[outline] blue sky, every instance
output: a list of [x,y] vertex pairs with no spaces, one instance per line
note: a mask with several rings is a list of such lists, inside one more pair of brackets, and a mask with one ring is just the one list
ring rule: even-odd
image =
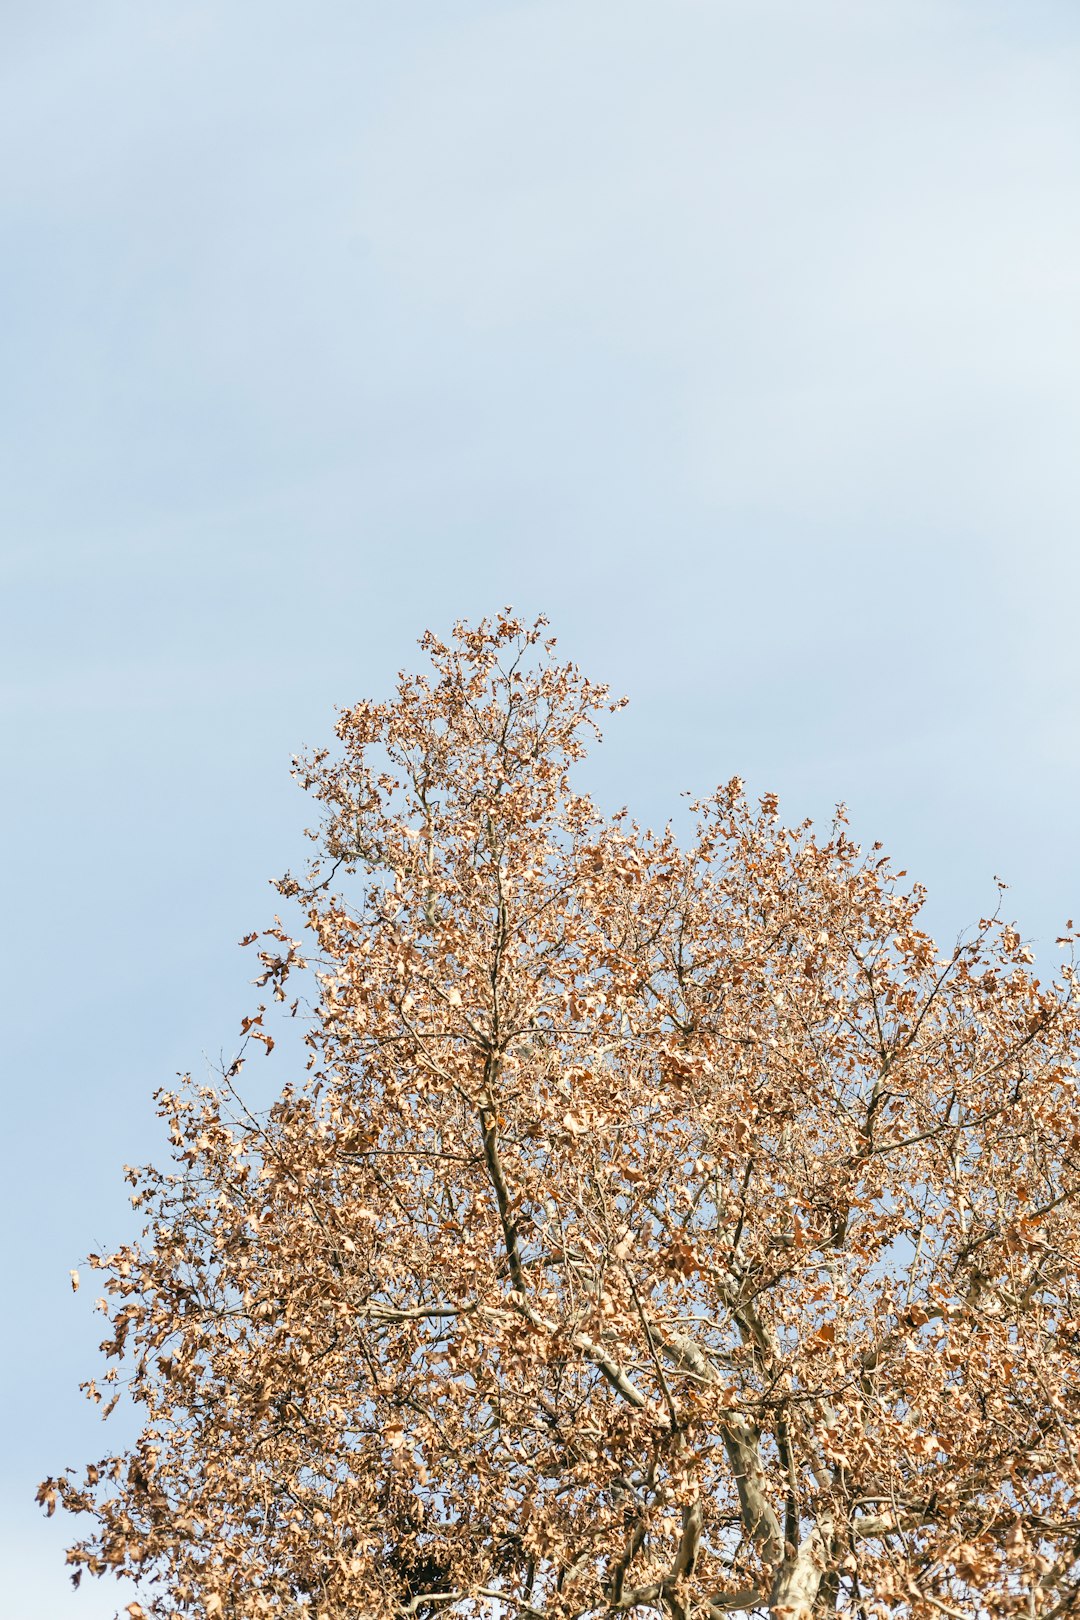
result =
[[291,753],[328,737],[335,705],[384,692],[421,632],[502,607],[548,614],[567,654],[632,697],[587,778],[600,798],[654,821],[737,770],[797,818],[847,800],[855,837],[885,844],[930,890],[930,921],[948,938],[995,903],[994,874],[1011,882],[1008,906],[1049,964],[1057,925],[1080,912],[1076,611],[1080,581],[1080,18],[1073,0],[407,0],[326,0],[316,6],[35,2],[0,19],[0,275],[4,329],[0,438],[5,847],[9,850],[3,1061],[15,1146],[4,1181],[9,1248],[2,1495],[6,1610],[19,1620],[112,1614],[109,1588],[68,1596],[57,1523],[39,1524],[29,1496],[43,1473],[101,1454],[109,1437],[75,1392],[101,1332],[66,1276],[86,1250],[131,1235],[120,1165],[161,1154],[151,1090],[232,1048],[252,969],[233,942],[276,909],[267,880],[300,857],[307,807],[287,776]]

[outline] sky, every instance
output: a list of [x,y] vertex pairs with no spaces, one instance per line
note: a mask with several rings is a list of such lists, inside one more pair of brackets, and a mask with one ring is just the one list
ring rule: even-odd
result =
[[107,1585],[69,1594],[60,1519],[43,1522],[31,1499],[40,1477],[102,1455],[111,1437],[76,1390],[97,1368],[93,1288],[71,1295],[67,1269],[136,1233],[120,1167],[165,1156],[151,1092],[233,1050],[253,970],[235,942],[282,907],[267,881],[301,860],[310,809],[288,775],[292,753],[330,739],[335,706],[387,693],[421,633],[510,606],[549,617],[563,652],[631,698],[586,772],[598,800],[657,824],[734,772],[779,795],[791,821],[847,803],[854,838],[877,840],[929,890],[928,922],[946,942],[996,904],[994,879],[1047,969],[1061,924],[1080,913],[1077,601],[1080,597],[1080,16],[1074,0],[327,0],[311,5],[40,1],[0,10],[0,698],[6,886],[1,1067],[9,1132],[0,1553],[11,1620],[100,1620],[133,1595]]

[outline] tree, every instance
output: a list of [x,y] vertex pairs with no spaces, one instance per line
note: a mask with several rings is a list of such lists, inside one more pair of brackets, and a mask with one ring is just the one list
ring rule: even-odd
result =
[[[380,1620],[485,1614],[515,1620],[624,1615],[710,1620],[740,1610],[763,1616],[1062,1616],[1080,1614],[1080,1130],[1075,1091],[1079,1029],[1071,959],[1047,988],[1015,929],[992,917],[943,955],[917,924],[924,893],[848,837],[842,812],[827,837],[781,825],[773,796],[749,804],[737,779],[700,804],[690,845],[599,814],[569,779],[609,695],[555,658],[553,641],[508,616],[423,643],[434,675],[401,677],[393,703],[361,703],[340,714],[337,747],[300,762],[297,773],[323,809],[310,870],[278,885],[303,911],[310,949],[277,925],[262,937],[260,983],[284,1004],[299,979],[314,986],[306,1073],[257,1116],[236,1091],[243,1052],[217,1085],[159,1093],[175,1154],[171,1169],[129,1171],[144,1238],[89,1262],[105,1273],[108,1371],[94,1401],[125,1386],[145,1426],[129,1449],[43,1483],[40,1500],[89,1517],[91,1532],[68,1552],[76,1571],[134,1577],[130,1614]],[[245,1040],[273,1044],[265,1005],[244,1022]]]

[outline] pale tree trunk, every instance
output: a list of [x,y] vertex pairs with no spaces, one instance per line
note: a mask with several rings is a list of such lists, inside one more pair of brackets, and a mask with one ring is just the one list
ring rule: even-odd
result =
[[829,1544],[832,1537],[832,1515],[822,1515],[812,1530],[802,1541],[793,1557],[785,1560],[778,1571],[769,1602],[770,1615],[776,1620],[810,1620],[827,1564]]

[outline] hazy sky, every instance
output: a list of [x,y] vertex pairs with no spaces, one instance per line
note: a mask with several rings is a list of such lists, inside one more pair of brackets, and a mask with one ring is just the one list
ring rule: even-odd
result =
[[252,965],[233,942],[281,906],[265,881],[299,859],[308,807],[287,776],[293,750],[328,738],[335,705],[383,693],[422,631],[511,605],[548,614],[566,652],[632,698],[588,772],[598,797],[654,821],[738,770],[796,819],[847,800],[855,837],[885,844],[931,890],[930,922],[949,937],[995,903],[994,873],[1011,882],[1008,905],[1048,962],[1057,925],[1080,910],[1077,609],[1080,500],[1080,10],[1064,0],[327,0],[314,4],[12,0],[0,10],[0,319],[0,508],[7,904],[3,1061],[13,1133],[3,1182],[9,1243],[2,1496],[4,1605],[13,1620],[95,1619],[113,1613],[114,1588],[67,1593],[61,1524],[39,1522],[31,1492],[44,1473],[103,1454],[110,1439],[74,1387],[96,1371],[92,1291],[67,1292],[67,1267],[134,1232],[119,1167],[162,1153],[150,1092],[233,1047]]

